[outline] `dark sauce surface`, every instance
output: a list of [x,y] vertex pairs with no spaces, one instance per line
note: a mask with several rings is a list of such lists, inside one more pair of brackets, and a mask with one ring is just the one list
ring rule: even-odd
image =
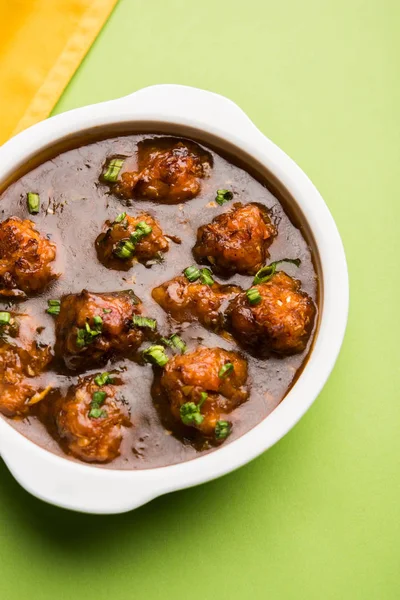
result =
[[[129,170],[135,167],[135,154],[138,141],[158,136],[148,135],[131,135],[101,141],[65,152],[39,166],[12,184],[1,196],[1,221],[11,216],[32,220],[41,234],[46,235],[57,244],[56,271],[63,274],[41,296],[16,303],[0,302],[0,310],[12,309],[33,315],[38,324],[45,327],[37,339],[54,346],[54,318],[46,314],[47,300],[69,293],[78,293],[84,288],[94,292],[118,291],[132,288],[142,301],[147,315],[157,319],[159,330],[166,334],[179,331],[191,352],[199,345],[242,351],[249,363],[250,399],[231,414],[232,432],[225,445],[243,435],[263,419],[281,402],[305,360],[312,340],[304,353],[282,358],[276,357],[260,360],[241,350],[235,342],[208,331],[198,324],[177,325],[150,297],[153,288],[181,273],[183,269],[194,263],[192,251],[198,227],[231,208],[232,202],[220,207],[214,201],[216,190],[222,188],[233,190],[235,202],[258,202],[267,207],[278,229],[278,235],[270,248],[271,262],[286,257],[302,259],[300,268],[288,263],[283,268],[288,274],[301,281],[302,288],[317,303],[317,280],[310,249],[300,230],[292,224],[279,202],[265,186],[248,173],[211,150],[213,165],[208,177],[202,181],[201,194],[183,204],[168,205],[142,200],[125,201],[111,194],[108,187],[98,181],[106,158],[117,155],[130,156],[125,166]],[[130,407],[133,427],[125,430],[120,457],[102,468],[137,469],[165,466],[194,458],[200,454],[187,440],[179,439],[163,426],[152,399],[150,391],[154,377],[151,365],[141,366],[129,360],[120,360],[103,368],[88,371],[84,374],[122,368],[121,375],[124,382],[120,392]],[[112,220],[123,210],[134,215],[144,211],[156,218],[165,235],[180,238],[181,244],[170,241],[170,248],[163,262],[146,267],[138,262],[128,271],[107,269],[97,259],[94,241],[108,218]],[[6,419],[13,427],[39,445],[55,453],[64,455],[58,444],[36,418],[31,416],[24,420]],[[40,383],[60,388],[63,393],[79,377],[64,370],[50,370],[39,378]],[[41,214],[30,216],[27,210],[26,195],[28,191],[39,192],[41,199]],[[228,279],[216,276],[217,281],[237,284],[246,289],[252,285],[252,277],[237,275]]]

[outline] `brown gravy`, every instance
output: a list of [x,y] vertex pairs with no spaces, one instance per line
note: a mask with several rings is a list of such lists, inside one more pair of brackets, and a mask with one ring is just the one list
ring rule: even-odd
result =
[[[152,299],[151,292],[154,287],[176,276],[194,262],[192,251],[198,227],[230,208],[229,204],[219,207],[214,201],[216,189],[225,188],[233,191],[235,202],[258,202],[269,208],[280,233],[270,247],[271,261],[286,257],[301,258],[300,268],[290,264],[283,266],[286,272],[301,281],[303,290],[317,303],[318,284],[311,251],[300,229],[293,225],[275,196],[250,174],[211,150],[213,167],[208,178],[202,181],[202,190],[198,197],[183,204],[165,205],[144,200],[127,202],[111,194],[108,187],[98,181],[105,160],[113,155],[135,156],[137,143],[154,135],[128,135],[100,141],[64,152],[34,169],[13,183],[1,196],[1,221],[13,215],[34,221],[38,230],[57,244],[57,270],[63,274],[41,296],[17,303],[0,302],[0,310],[13,309],[33,315],[44,328],[39,340],[54,346],[54,318],[45,313],[48,299],[58,298],[67,293],[78,293],[84,288],[95,292],[116,291],[132,288],[145,305],[147,314],[157,319],[159,329],[168,334],[179,330],[190,351],[199,344],[241,351],[249,361],[250,399],[232,413],[233,432],[225,443],[229,443],[247,432],[267,416],[283,399],[305,361],[312,339],[304,353],[284,358],[274,357],[262,361],[239,349],[235,343],[204,329],[198,324],[173,325],[167,315]],[[131,408],[133,427],[126,430],[119,457],[102,468],[139,469],[165,466],[194,458],[200,454],[187,440],[178,439],[163,427],[149,392],[153,381],[152,366],[140,366],[131,361],[122,359],[108,368],[123,368],[124,385],[121,392]],[[108,269],[97,260],[94,242],[106,219],[112,219],[123,210],[147,212],[158,220],[165,234],[180,237],[182,244],[172,242],[163,262],[150,268],[137,264],[127,272]],[[64,455],[58,444],[34,416],[24,420],[6,419],[18,431],[49,451]],[[40,376],[39,381],[64,390],[77,380],[77,375],[51,370]],[[38,215],[29,216],[26,206],[27,191],[40,193],[42,209]],[[237,275],[226,280],[246,288],[252,285],[252,277]],[[130,166],[134,166],[134,159],[130,159]],[[100,372],[96,369],[86,373]]]

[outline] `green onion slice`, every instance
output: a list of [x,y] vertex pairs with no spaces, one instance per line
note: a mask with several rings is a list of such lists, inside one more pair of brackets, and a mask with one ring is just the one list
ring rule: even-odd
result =
[[216,422],[215,431],[215,435],[216,439],[220,440],[225,439],[228,437],[231,432],[231,426],[229,422],[224,420],[220,420]]
[[[105,401],[107,396],[106,392],[102,391],[95,391],[92,396],[92,400],[90,404],[90,409],[88,415],[91,418],[103,418],[107,416],[107,412],[105,410],[101,410],[100,406],[101,407]],[[103,375],[108,375],[107,373]]]
[[219,205],[223,205],[224,203],[228,202],[233,199],[233,194],[231,191],[224,189],[219,189],[218,188],[217,193],[215,200]]
[[153,345],[148,348],[142,352],[142,356],[146,361],[159,366],[162,367],[166,365],[168,361],[168,357],[165,353],[164,347],[160,345]]
[[154,318],[149,318],[137,315],[132,316],[132,322],[134,326],[139,327],[148,328],[154,331],[157,327],[157,322]]
[[143,237],[148,235],[152,232],[152,228],[144,221],[140,221],[136,226],[135,231],[131,234],[129,239],[121,241],[117,244],[114,254],[118,257],[122,259],[130,259],[134,254],[136,245]]
[[114,221],[114,223],[121,223],[126,218],[127,214],[126,212],[121,212],[123,213],[118,214]]
[[200,271],[196,266],[192,265],[184,270],[183,272],[187,279],[191,282],[193,282],[199,279],[201,275]]
[[273,262],[269,265],[263,267],[257,272],[253,281],[255,285],[268,282],[272,278],[276,271],[277,266],[281,263],[286,262],[291,263],[299,267],[301,263],[301,259],[293,259],[285,258],[278,261]]
[[140,221],[136,226],[136,231],[142,236],[149,235],[152,231],[152,227],[149,225],[144,221]]
[[170,338],[172,345],[176,348],[183,354],[185,353],[187,347],[186,344],[181,338],[178,334],[173,334]]
[[9,312],[2,311],[1,313],[0,311],[0,326],[4,326],[10,323],[11,315]]
[[58,300],[48,300],[48,307],[46,311],[47,313],[55,316],[59,315],[60,311],[60,301]]
[[88,415],[90,418],[103,418],[107,417],[107,412],[97,407],[92,407],[89,412]]
[[229,363],[231,362],[224,364],[219,371],[218,375],[220,378],[224,378],[225,377],[234,370],[234,366],[233,363]]
[[114,250],[114,254],[119,258],[123,259],[124,260],[130,259],[133,255],[135,250],[135,246],[130,240],[127,240],[119,242]]
[[184,425],[201,425],[205,417],[200,413],[200,407],[193,402],[188,402],[181,405],[180,410],[180,414],[181,420]]
[[31,192],[27,192],[27,204],[28,210],[30,214],[38,214],[40,209],[40,198],[39,194]]
[[135,231],[131,234],[130,239],[131,243],[136,245],[143,237],[149,235],[152,231],[152,227],[148,225],[145,221],[141,221],[135,226]]
[[105,372],[98,375],[94,378],[94,382],[100,387],[105,386],[103,385],[111,384],[113,383],[113,379],[110,374],[111,373]]
[[87,321],[85,324],[85,329],[77,329],[76,345],[81,348],[88,345],[94,341],[95,337],[101,334],[103,321],[100,316],[95,316],[93,319],[95,325],[93,329],[92,329]]
[[201,392],[200,398],[200,402],[197,404],[192,401],[184,403],[180,408],[180,415],[182,423],[186,425],[201,425],[205,417],[201,413],[201,408],[204,403],[208,397],[208,392]]
[[173,349],[177,349],[182,353],[180,354],[184,354],[187,348],[186,344],[181,338],[178,334],[174,334],[169,337],[171,338],[166,338],[162,337],[161,342],[167,346]]
[[201,408],[204,403],[207,399],[208,397],[208,393],[206,392],[201,392],[200,399],[200,401],[198,405],[199,409]]
[[124,159],[118,158],[114,158],[109,160],[103,172],[102,176],[103,180],[111,183],[115,183],[117,181],[119,174],[124,162]]
[[200,272],[200,279],[201,283],[211,286],[215,283],[215,282],[211,274],[211,271],[207,268],[202,268]]
[[257,288],[251,288],[246,291],[246,295],[250,304],[255,305],[261,302],[262,298]]
[[92,396],[92,400],[91,405],[97,404],[95,405],[100,406],[104,403],[104,402],[107,396],[106,392],[102,391],[95,391]]

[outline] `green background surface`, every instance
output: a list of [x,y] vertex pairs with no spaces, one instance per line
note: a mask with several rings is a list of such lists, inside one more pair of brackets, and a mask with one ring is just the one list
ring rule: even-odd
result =
[[399,567],[400,549],[400,495],[399,266],[400,245],[398,177],[400,160],[399,5],[398,0],[246,0],[240,3],[233,0],[121,0],[57,107],[56,112],[122,95],[154,83],[181,83],[220,92],[238,102],[263,132],[295,159],[316,184],[331,209],[344,241],[350,270],[351,304],[348,330],[340,357],[325,390],[301,422],[276,446],[244,468],[209,484],[163,497],[131,513],[107,517],[84,516],[57,509],[32,498],[16,484],[4,465],[0,464],[0,596],[3,600],[71,598],[96,600],[188,598],[192,600],[225,599],[398,599],[400,595]]

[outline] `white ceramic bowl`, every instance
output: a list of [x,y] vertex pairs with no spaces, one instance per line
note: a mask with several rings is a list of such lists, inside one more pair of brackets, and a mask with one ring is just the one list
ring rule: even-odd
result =
[[188,462],[160,468],[134,471],[112,470],[77,463],[53,454],[38,446],[13,429],[4,419],[0,418],[0,454],[14,477],[25,489],[40,499],[59,506],[83,512],[105,514],[129,511],[160,495],[206,482],[242,466],[269,448],[291,429],[310,406],[324,385],[334,365],[344,336],[348,310],[348,275],[344,251],[338,231],[325,202],[303,171],[281,150],[261,133],[238,106],[224,97],[197,89],[174,85],[161,85],[143,89],[127,97],[70,111],[37,124],[13,138],[0,148],[1,184],[8,182],[15,172],[46,151],[87,140],[88,132],[95,135],[131,131],[160,131],[187,135],[242,156],[273,177],[277,186],[282,186],[292,199],[291,208],[302,220],[310,234],[316,251],[321,287],[319,324],[312,352],[302,374],[279,406],[257,426],[237,440],[211,453]]

